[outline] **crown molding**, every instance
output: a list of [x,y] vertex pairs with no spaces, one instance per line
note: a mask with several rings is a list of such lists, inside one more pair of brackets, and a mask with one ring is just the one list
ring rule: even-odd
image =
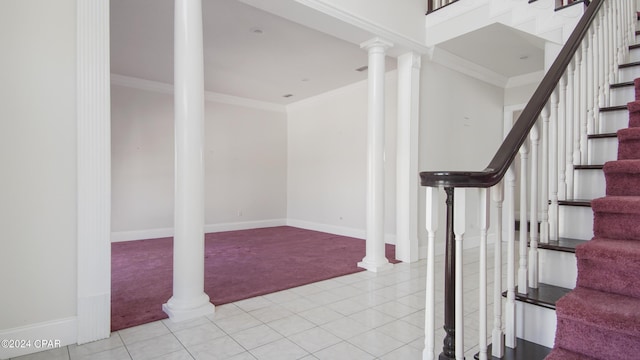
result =
[[363,19],[345,11],[318,0],[297,0],[295,1],[337,19],[385,39],[393,43],[398,47],[403,48],[423,54],[427,53],[428,49],[423,43],[407,37],[395,31],[389,29],[376,23]]
[[[215,92],[205,91],[205,100],[208,101],[240,106],[250,108],[261,110],[286,113],[286,106],[274,103],[244,98]],[[174,85],[155,81],[111,73],[111,84],[114,85],[149,91],[158,93],[169,94],[174,94]]]
[[429,54],[430,60],[441,65],[461,73],[502,88],[506,87],[508,83],[508,78],[491,70],[460,57],[437,47],[430,48]]
[[513,77],[509,78],[505,87],[506,88],[511,88],[528,85],[541,82],[546,72],[542,70],[540,71],[534,72]]

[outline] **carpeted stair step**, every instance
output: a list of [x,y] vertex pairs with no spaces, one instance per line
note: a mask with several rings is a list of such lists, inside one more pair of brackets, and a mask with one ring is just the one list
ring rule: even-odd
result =
[[633,127],[629,128],[621,129],[617,131],[618,145],[618,160],[636,159],[640,158],[640,127]]
[[640,100],[640,78],[635,78],[633,82],[634,82],[635,94],[635,100]]
[[637,276],[640,272],[640,241],[596,238],[575,248],[578,270],[577,286],[633,297],[640,299],[640,281]]
[[598,360],[585,355],[576,353],[560,348],[554,348],[551,352],[544,360]]
[[635,101],[627,103],[627,107],[629,114],[629,127],[640,127],[640,99],[639,101]]
[[606,195],[619,196],[640,196],[640,160],[636,159],[631,159],[629,160],[625,160],[611,161],[606,163],[603,168],[606,180]]
[[640,354],[640,299],[614,294],[607,293],[580,287],[576,289],[558,301],[556,311],[558,319],[556,333],[555,347],[564,349],[575,353],[586,354],[597,359],[620,360],[629,360],[629,354]]
[[592,200],[591,204],[594,214],[593,230],[595,237],[609,238],[614,239],[629,239],[640,240],[640,196],[608,196]]

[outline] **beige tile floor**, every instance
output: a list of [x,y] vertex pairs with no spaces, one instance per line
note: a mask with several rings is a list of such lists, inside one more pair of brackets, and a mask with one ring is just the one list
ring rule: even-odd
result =
[[[361,359],[402,360],[421,359],[424,345],[424,319],[426,260],[410,264],[401,263],[382,273],[361,272],[216,307],[214,315],[178,323],[166,319],[112,333],[110,338],[79,346],[74,345],[16,358],[23,360],[39,359],[56,360],[103,359],[127,360],[159,359],[163,360],[256,359],[284,360],[288,359],[353,360]],[[478,351],[478,250],[465,250],[465,351],[468,360]],[[436,348],[439,352],[444,332],[441,328],[443,308],[442,282],[443,256],[436,260]],[[489,327],[493,322],[492,313],[489,309]],[[489,268],[489,281],[492,285],[492,269]],[[490,250],[489,265],[493,262]]]

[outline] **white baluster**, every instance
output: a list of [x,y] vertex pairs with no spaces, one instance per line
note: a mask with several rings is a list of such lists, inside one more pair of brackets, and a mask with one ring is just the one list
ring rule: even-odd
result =
[[[579,88],[576,88],[575,75],[575,68],[576,64],[572,60],[568,66],[566,74],[567,78],[566,103],[566,119],[567,127],[566,136],[569,137],[572,132],[574,120],[579,116],[575,111],[574,101],[575,99],[575,92],[579,92]],[[567,141],[567,152],[566,165],[567,171],[571,170],[571,177],[573,180],[573,144]],[[567,191],[569,198],[573,198],[573,191]],[[573,187],[573,183],[569,186]]]
[[[595,100],[597,91],[596,78],[594,73],[595,71],[594,63],[596,58],[594,38],[595,31],[593,25],[589,28],[589,33],[587,36],[588,46],[587,50],[588,58],[585,60],[587,80],[586,88],[587,94],[587,134],[596,134],[597,125],[596,116],[597,118]],[[584,154],[580,157],[584,160]],[[589,156],[588,151],[586,156]],[[586,161],[581,163],[587,163]]]
[[[520,218],[519,241],[519,253],[518,288],[520,293],[526,293],[526,289],[528,288],[527,279],[527,255],[528,247],[527,234],[528,236],[527,227],[528,222],[527,211],[527,194],[528,172],[528,147],[526,141],[521,147],[519,151],[520,159]],[[531,224],[532,227],[535,224]]]
[[[588,93],[590,85],[588,82],[588,69],[587,60],[589,56],[588,51],[589,42],[588,39],[584,39],[581,46],[581,55],[579,63],[579,71],[578,88],[580,93],[579,98],[579,113],[578,118],[574,126],[574,134],[577,134],[574,140],[573,162],[572,165],[588,164],[588,123],[589,119],[588,108]],[[571,178],[571,185],[573,190],[573,184],[574,174],[573,167],[568,163],[567,173]],[[575,198],[572,190],[570,198]]]
[[455,250],[455,304],[455,356],[456,360],[464,360],[464,305],[463,300],[464,296],[463,275],[463,242],[466,229],[466,189],[462,188],[456,188],[454,192],[454,220]]
[[604,86],[604,74],[606,65],[605,62],[605,51],[603,29],[603,12],[601,12],[597,18],[596,38],[595,36],[597,47],[597,63],[596,61],[598,92],[598,102],[597,100],[598,107],[605,107],[606,105],[605,101]]
[[558,159],[558,128],[561,124],[558,124],[558,89],[556,88],[551,95],[550,104],[550,122],[548,146],[549,148],[548,152],[549,158],[548,162],[549,176],[549,193],[550,203],[548,213],[548,219],[549,229],[548,240],[558,240],[558,223],[559,219],[558,210],[558,161],[562,161],[564,164],[564,159]]
[[426,285],[425,322],[425,347],[423,351],[423,360],[433,360],[436,358],[435,351],[435,261],[435,238],[438,227],[439,193],[440,189],[431,187],[426,187],[426,229],[428,234],[427,247],[427,262]]
[[510,348],[516,348],[516,314],[515,310],[516,306],[515,301],[515,234],[514,207],[514,200],[515,178],[514,169],[510,167],[505,176],[505,186],[507,233],[507,299],[505,313],[506,318],[505,335],[505,345]]
[[491,189],[492,199],[495,204],[497,209],[496,214],[496,224],[495,228],[496,234],[496,239],[494,245],[494,289],[493,293],[494,321],[492,332],[492,357],[502,358],[504,354],[504,345],[505,341],[502,326],[502,227],[504,191],[502,181]]
[[[616,57],[617,53],[615,37],[615,28],[614,26],[615,22],[614,17],[615,15],[614,10],[614,6],[611,1],[606,1],[605,6],[608,26],[606,28],[607,32],[608,48],[607,47],[608,61],[608,80],[606,83],[606,90],[607,98],[611,97],[610,96],[610,84],[615,84],[617,81],[617,64]],[[608,99],[608,104],[610,104]]]
[[567,177],[567,164],[570,163],[570,156],[566,156],[571,153],[566,151],[571,148],[569,138],[566,136],[570,129],[571,119],[566,116],[567,96],[567,75],[568,71],[561,78],[557,89],[558,93],[558,113],[557,117],[558,129],[558,199],[566,199],[567,190],[569,187]]
[[480,276],[479,281],[479,360],[487,360],[487,230],[489,226],[490,207],[489,192],[487,189],[479,189],[480,201],[480,244],[479,267],[479,272]]
[[567,166],[572,166],[577,161],[581,161],[580,149],[581,133],[580,135],[581,111],[581,93],[583,93],[585,89],[581,81],[581,67],[580,63],[582,58],[582,53],[579,48],[572,62],[574,64],[573,103],[573,119],[568,119],[567,130],[566,136],[572,141],[567,140]]
[[529,287],[534,288],[538,288],[538,242],[539,238],[538,233],[538,205],[539,201],[538,192],[538,158],[539,138],[538,125],[535,123],[530,132],[531,156],[531,177],[530,192],[531,200],[530,204],[531,208],[530,212],[531,220],[530,238],[529,261]]
[[540,193],[541,207],[540,217],[541,221],[540,227],[540,242],[544,243],[548,243],[549,239],[549,164],[549,125],[550,105],[548,102],[542,110],[542,132],[541,136],[542,140],[541,151],[541,187]]

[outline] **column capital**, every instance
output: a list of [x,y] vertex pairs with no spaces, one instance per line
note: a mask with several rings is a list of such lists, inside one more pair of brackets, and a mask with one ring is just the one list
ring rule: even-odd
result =
[[361,49],[364,49],[369,50],[375,48],[381,48],[383,51],[394,46],[394,44],[389,41],[383,39],[378,37],[374,37],[374,38],[368,40],[360,44]]

